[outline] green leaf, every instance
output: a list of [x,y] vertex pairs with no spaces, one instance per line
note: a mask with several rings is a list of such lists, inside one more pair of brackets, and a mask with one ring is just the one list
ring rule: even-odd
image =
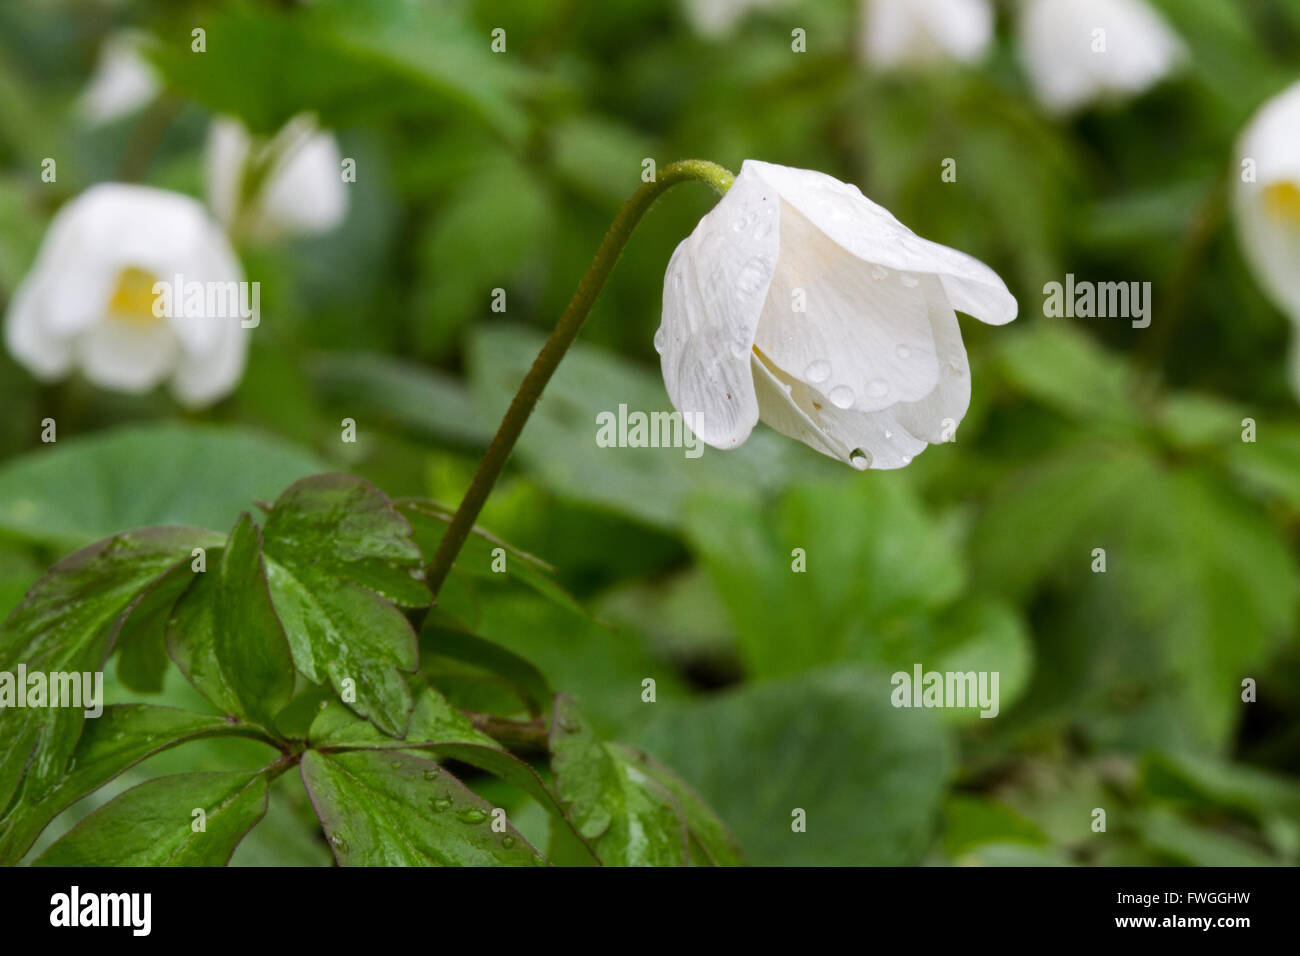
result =
[[[224,866],[240,841],[266,812],[268,791],[264,773],[228,772],[222,773],[192,773],[158,778],[132,788],[91,814],[38,857],[34,866]],[[195,830],[196,810],[204,810],[204,830]]]
[[[440,353],[456,343],[464,326],[476,315],[489,314],[496,288],[508,289],[511,296],[524,296],[528,287],[536,283],[522,270],[531,264],[536,270],[537,250],[551,247],[554,216],[546,185],[539,179],[535,165],[507,154],[481,157],[478,167],[462,176],[438,216],[432,217],[419,243],[420,291],[416,306],[424,319],[418,327],[421,345],[427,353]],[[511,228],[502,231],[498,224],[508,221]],[[495,418],[479,415],[482,421],[495,422]]]
[[403,109],[425,115],[452,112],[452,118],[468,115],[509,140],[521,137],[526,121],[514,99],[530,75],[508,57],[493,56],[486,39],[439,5],[329,0],[290,12],[239,5],[205,17],[206,51],[199,57],[191,52],[187,33],[184,43],[158,43],[152,54],[174,89],[216,111],[242,116],[260,132],[269,133],[294,114],[307,110],[318,112],[327,125],[375,121],[377,113]]
[[485,447],[492,437],[495,423],[484,421],[471,402],[465,384],[448,375],[412,362],[378,354],[325,353],[311,358],[310,367],[314,383],[327,397],[345,406],[353,418],[379,421],[403,430],[420,439],[446,441]]
[[469,719],[420,678],[410,680],[414,705],[406,733],[399,739],[380,732],[369,722],[358,717],[336,700],[326,702],[312,722],[308,735],[310,746],[318,749],[341,748],[412,748],[434,743],[465,743],[495,748],[499,746],[494,740],[474,728]]
[[[327,751],[337,749],[395,749],[428,751],[442,757],[458,760],[493,774],[521,789],[554,817],[567,824],[567,819],[556,800],[532,768],[504,750],[496,741],[474,728],[467,717],[421,680],[411,681],[415,704],[406,738],[398,740],[382,735],[369,722],[359,719],[336,701],[325,702],[312,724],[308,736],[310,748]],[[596,862],[589,849],[583,846],[588,864]]]
[[386,752],[365,750],[335,753],[307,752],[301,762],[302,777],[340,866],[427,866],[546,865],[545,859],[508,823],[503,833],[493,830],[493,808],[435,762],[400,751]]
[[[659,528],[677,530],[685,525],[685,499],[699,488],[710,488],[734,495],[778,488],[796,474],[831,473],[844,467],[772,431],[758,428],[742,447],[722,453],[697,442],[700,457],[686,457],[686,447],[607,448],[596,445],[597,415],[605,411],[617,415],[621,403],[630,411],[667,412],[672,411],[658,370],[620,358],[606,350],[580,342],[572,346],[547,388],[516,448],[515,456],[544,486],[558,495],[612,510]],[[496,420],[502,415],[544,341],[538,333],[525,327],[495,324],[475,328],[468,348],[472,394],[485,419]]]
[[234,527],[224,548],[209,555],[216,566],[200,574],[176,604],[167,628],[167,650],[190,681],[218,710],[273,728],[275,716],[290,700],[294,687],[293,660],[281,625],[272,606],[262,555],[261,534],[246,512]]
[[[171,662],[166,649],[166,628],[175,604],[195,580],[194,560],[179,564],[148,586],[128,611],[121,625],[114,650],[117,655],[117,678],[128,688],[139,693],[159,693],[163,690],[166,671]],[[214,558],[220,552],[213,551]]]
[[[441,659],[468,664],[505,681],[524,705],[531,716],[538,716],[549,708],[554,693],[543,674],[526,659],[494,643],[453,627],[441,626],[434,613],[425,623],[420,634],[428,652]],[[449,673],[449,669],[435,662],[422,662],[422,668],[436,679],[438,675]]]
[[1140,421],[1134,396],[1134,384],[1130,371],[1117,357],[1108,355],[1094,340],[1063,321],[1057,322],[1039,322],[1007,335],[999,350],[1003,371],[1013,384],[1033,398],[1071,418],[1100,425],[1136,426]]
[[[453,565],[454,571],[476,577],[496,578],[501,574],[493,569],[504,560],[505,576],[514,578],[555,603],[581,613],[586,613],[581,605],[553,579],[554,568],[540,559],[508,544],[481,527],[475,526],[463,545]],[[432,560],[453,516],[452,512],[427,499],[404,498],[394,501],[394,507],[410,524],[414,538],[427,562]]]
[[[672,767],[726,821],[754,865],[906,865],[919,863],[931,841],[951,763],[951,747],[931,711],[891,707],[889,675],[879,672],[842,668],[744,687],[705,700],[680,704],[656,704],[647,720],[627,730],[634,742]],[[797,810],[806,813],[806,832],[794,832]]]
[[1238,418],[1231,433],[1225,433],[1228,466],[1247,483],[1283,500],[1292,511],[1300,512],[1300,427],[1270,423],[1257,423],[1254,443],[1241,441],[1242,429]]
[[1050,843],[1046,835],[1036,824],[1005,804],[991,799],[971,797],[958,794],[950,797],[944,805],[945,826],[944,839],[944,851],[951,858],[957,858],[987,845],[1022,844],[1043,848]]
[[532,798],[557,824],[566,828],[572,837],[573,849],[572,857],[565,865],[599,866],[599,860],[589,845],[576,830],[554,794],[546,786],[536,770],[496,744],[489,746],[467,743],[442,743],[419,747],[442,758],[459,761],[491,774],[516,787]]
[[[419,663],[415,632],[398,606],[417,607],[429,604],[419,551],[411,537],[410,527],[382,493],[363,480],[341,475],[324,475],[298,481],[281,495],[270,512],[263,533],[263,552],[273,604],[284,627],[297,669],[314,682],[330,682],[355,712],[371,719],[385,734],[402,736],[413,703],[402,672],[413,672]],[[351,681],[356,695],[346,692]]]
[[[121,534],[81,550],[53,566],[0,626],[0,672],[16,673],[19,663],[30,673],[89,674],[102,670],[124,615],[145,588],[179,562],[188,561],[192,548],[219,545],[222,538],[209,532],[183,528],[161,528]],[[40,801],[60,779],[83,727],[83,708],[63,706],[18,707],[0,707],[0,808],[6,808],[22,784],[24,801]]]
[[70,437],[44,449],[18,457],[0,466],[0,532],[61,549],[77,548],[131,528],[170,525],[225,529],[255,500],[268,500],[296,479],[325,470],[320,461],[308,453],[241,428],[165,425],[120,428],[88,437]]
[[687,827],[680,807],[670,791],[638,767],[627,751],[616,751],[598,739],[579,714],[568,695],[557,695],[551,733],[551,749],[556,791],[578,833],[591,843],[603,864],[621,866],[679,866],[688,863]]
[[662,787],[673,796],[682,812],[693,848],[713,866],[740,866],[746,864],[739,844],[716,813],[670,769],[644,752],[630,746],[615,743],[608,745],[611,752],[627,767],[635,768]]
[[1158,809],[1143,812],[1137,822],[1142,843],[1183,865],[1205,867],[1277,866],[1280,861],[1255,845],[1187,820],[1168,810]]
[[226,718],[192,713],[171,708],[140,704],[118,704],[106,706],[100,718],[88,721],[70,761],[68,774],[38,802],[19,802],[0,822],[0,865],[11,865],[21,858],[47,824],[64,809],[142,760],[163,750],[191,740],[217,736],[257,736],[249,727]]
[[978,518],[971,534],[973,555],[971,563],[982,586],[1021,598],[1054,572],[1066,578],[1090,569],[1093,548],[1098,547],[1142,489],[1158,479],[1158,472],[1146,452],[1128,443],[1082,441],[1003,479]]
[[[852,480],[793,486],[774,503],[763,507],[726,494],[710,494],[691,501],[688,532],[731,617],[745,666],[757,677],[790,674],[840,660],[877,660],[882,638],[952,599],[962,587],[963,569],[952,543],[946,540],[905,485],[894,481],[864,481],[854,474]],[[804,572],[795,570],[802,552]]]

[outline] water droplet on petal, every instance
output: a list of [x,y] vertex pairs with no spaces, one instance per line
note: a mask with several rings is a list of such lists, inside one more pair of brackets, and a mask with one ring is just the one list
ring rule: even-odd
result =
[[448,809],[452,804],[452,798],[443,796],[431,799],[429,802],[430,807],[436,812],[442,812]]
[[860,448],[854,448],[850,454],[850,464],[855,468],[859,470],[865,470],[870,467],[872,461],[871,456],[867,452]]
[[472,825],[482,823],[488,816],[487,812],[478,807],[467,807],[457,812],[456,817],[463,822]]
[[889,392],[889,387],[887,383],[879,378],[868,383],[867,388],[867,393],[870,397],[877,398],[883,397]]
[[948,363],[947,368],[948,374],[949,374],[955,377],[959,377],[963,374],[961,368],[954,363]]
[[884,431],[884,437],[887,439],[892,439],[893,435],[892,431],[888,429]]
[[331,837],[331,842],[337,851],[345,854],[350,851],[349,845],[343,837],[337,834],[336,834]]
[[745,264],[736,280],[736,289],[741,296],[747,298],[756,294],[762,286],[765,277],[769,271],[766,260],[762,257],[754,257]]
[[507,835],[502,838],[501,844],[503,848],[508,849],[512,848],[516,842],[515,837]]
[[909,288],[916,288],[919,284],[920,280],[914,276],[906,274],[901,274],[900,279],[903,286]]
[[902,457],[902,461],[905,466],[910,464],[913,460],[912,456],[904,455]]
[[826,360],[815,360],[808,365],[804,372],[804,377],[810,384],[818,384],[827,380],[831,373],[831,366]]
[[884,266],[877,265],[872,268],[871,275],[874,280],[884,280],[888,275],[888,271]]
[[906,359],[910,357],[911,351],[909,347],[904,345],[899,345],[896,349],[896,354],[899,359]]
[[424,779],[430,781],[435,779],[439,776],[441,771],[440,768],[431,768],[424,771]]
[[656,353],[662,354],[664,350],[666,337],[663,329],[661,326],[655,333],[653,342]]
[[854,401],[854,393],[852,389],[845,385],[837,385],[830,392],[828,396],[833,404],[842,409],[846,409],[852,406]]

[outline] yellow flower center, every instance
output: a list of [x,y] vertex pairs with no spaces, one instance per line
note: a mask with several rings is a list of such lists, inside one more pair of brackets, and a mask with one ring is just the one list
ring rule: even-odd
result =
[[153,312],[156,297],[153,288],[159,280],[149,272],[135,267],[127,267],[119,274],[116,286],[109,300],[108,311],[110,317],[139,328],[147,328],[163,320]]
[[1276,218],[1290,224],[1300,225],[1300,185],[1293,181],[1287,180],[1269,184],[1264,190],[1264,207]]

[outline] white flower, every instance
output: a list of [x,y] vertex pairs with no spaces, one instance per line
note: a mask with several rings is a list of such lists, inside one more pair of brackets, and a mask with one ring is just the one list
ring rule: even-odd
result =
[[685,11],[694,29],[702,35],[714,38],[722,37],[732,32],[740,21],[753,10],[773,9],[789,3],[791,0],[684,0]]
[[954,308],[996,325],[1014,319],[1018,305],[996,273],[970,256],[920,238],[854,187],[821,173],[747,160],[730,190],[675,251],[666,274],[662,325],[656,336],[666,387],[673,404],[701,439],[722,450],[744,443],[758,419],[828,455],[862,468],[903,467],[928,444],[951,440],[970,399],[969,368]]
[[1020,54],[1036,94],[1045,107],[1060,114],[1071,111],[1097,100],[1141,93],[1170,73],[1185,53],[1182,42],[1160,15],[1143,0],[1028,0],[1020,20]]
[[[1234,210],[1238,235],[1246,258],[1256,277],[1276,304],[1300,327],[1300,83],[1296,83],[1266,103],[1250,121],[1237,146],[1237,183],[1234,193]],[[1292,344],[1290,370],[1294,390],[1300,395],[1300,328]]]
[[971,62],[981,57],[990,45],[993,28],[993,11],[988,0],[866,0],[860,43],[861,51],[868,64],[878,69],[890,69],[907,64],[927,64],[947,59],[963,62]]
[[64,206],[54,217],[31,271],[15,291],[5,321],[5,343],[11,354],[41,380],[56,380],[79,368],[91,382],[105,388],[142,394],[167,379],[175,396],[190,407],[210,403],[230,392],[243,372],[248,337],[239,317],[157,317],[155,282],[174,283],[177,274],[186,282],[237,283],[244,280],[240,266],[223,233],[199,202],[183,195],[137,185],[103,184],[94,186]]
[[[209,204],[222,224],[258,239],[269,240],[291,235],[325,232],[341,224],[347,209],[346,187],[342,180],[340,151],[334,135],[319,130],[313,117],[304,113],[291,120],[267,142],[256,142],[242,122],[222,116],[211,123],[206,156],[206,175]],[[244,194],[250,188],[256,193],[250,197]]]
[[93,125],[109,123],[142,109],[158,95],[163,86],[156,70],[138,51],[144,40],[142,35],[130,32],[124,32],[108,38],[101,48],[96,68],[77,102],[77,110],[85,120]]

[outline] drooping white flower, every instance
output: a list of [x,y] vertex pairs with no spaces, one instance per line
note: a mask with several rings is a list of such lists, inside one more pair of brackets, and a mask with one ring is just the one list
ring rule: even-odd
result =
[[206,155],[206,176],[209,204],[222,224],[258,239],[271,240],[287,236],[325,232],[341,224],[347,209],[346,187],[341,176],[341,154],[333,134],[319,130],[314,117],[304,114],[297,116],[266,142],[257,140],[239,120],[226,117],[215,118],[210,127]]
[[1238,179],[1234,192],[1234,212],[1238,235],[1246,258],[1257,279],[1277,306],[1298,326],[1292,341],[1290,368],[1292,387],[1300,396],[1300,83],[1296,83],[1266,103],[1249,122],[1237,145]]
[[1170,73],[1184,55],[1185,47],[1160,14],[1143,0],[1027,0],[1019,22],[1020,55],[1037,97],[1049,110],[1064,114],[1097,100],[1141,94]]
[[905,65],[922,65],[944,60],[971,62],[981,57],[990,45],[993,29],[993,10],[988,0],[866,0],[859,47],[868,65],[878,69],[891,69]]
[[12,296],[5,322],[5,343],[11,354],[41,380],[57,380],[78,368],[94,384],[109,389],[142,394],[166,380],[177,398],[188,406],[212,403],[233,389],[244,368],[248,334],[235,308],[227,315],[186,314],[178,307],[174,318],[158,314],[156,283],[197,282],[224,291],[244,280],[241,267],[225,236],[198,201],[179,194],[137,185],[98,184],[68,203],[55,215],[33,266]]
[[858,469],[903,467],[929,444],[951,440],[970,403],[969,367],[954,309],[995,325],[1016,317],[1018,305],[997,274],[971,256],[920,238],[855,188],[822,173],[747,160],[732,187],[674,252],[665,279],[663,319],[655,338],[668,395],[700,439],[722,450],[742,444],[758,420]]
[[162,89],[162,83],[157,70],[141,55],[140,48],[144,40],[143,35],[128,31],[111,36],[102,44],[95,70],[78,100],[76,108],[85,121],[93,125],[106,124],[140,110],[155,98]]
[[684,0],[684,6],[687,17],[694,29],[701,35],[714,38],[722,37],[732,32],[743,18],[752,11],[778,8],[791,2],[791,0]]

